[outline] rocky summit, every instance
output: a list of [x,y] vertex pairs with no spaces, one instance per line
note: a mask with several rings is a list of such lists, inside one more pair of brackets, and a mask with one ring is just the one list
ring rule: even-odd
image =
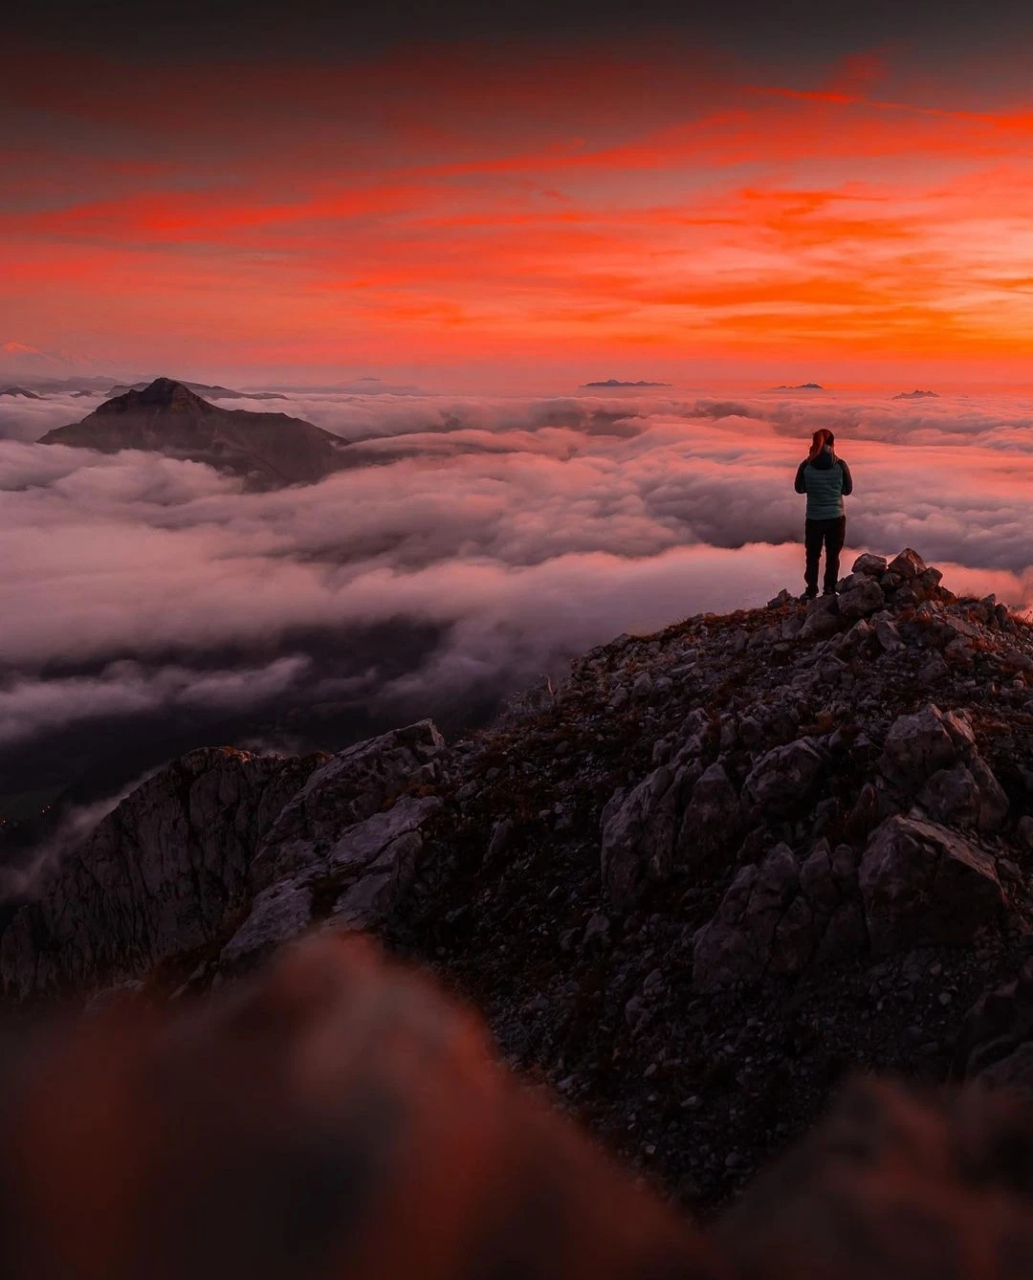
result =
[[39,442],[94,449],[108,454],[131,448],[202,463],[220,471],[243,477],[250,489],[274,489],[294,484],[313,483],[350,464],[345,443],[336,436],[304,420],[283,414],[224,409],[207,401],[184,384],[162,377],[141,389],[132,388],[107,400],[80,422],[48,431]]
[[[834,595],[802,603],[785,590],[762,609],[692,617],[652,636],[622,636],[574,661],[562,682],[547,681],[507,704],[492,727],[448,744],[426,720],[331,755],[282,760],[224,748],[195,752],[150,778],[43,877],[35,897],[9,913],[0,940],[0,981],[8,1006],[72,997],[98,1011],[116,1001],[177,1008],[246,987],[304,934],[370,932],[392,953],[433,972],[486,1018],[498,1056],[580,1121],[677,1207],[705,1223],[721,1211],[713,1236],[742,1275],[844,1274],[845,1255],[823,1269],[772,1269],[780,1240],[796,1261],[823,1221],[842,1222],[843,1239],[860,1230],[852,1209],[887,1233],[882,1261],[853,1259],[848,1275],[1024,1274],[1022,1270],[918,1271],[907,1236],[877,1211],[886,1177],[896,1205],[925,1206],[929,1240],[986,1237],[979,1215],[992,1187],[1007,1187],[1009,1224],[1029,1217],[1033,1132],[1026,1108],[1033,1070],[1033,626],[994,600],[955,596],[910,548],[891,559],[863,554]],[[851,1084],[831,1119],[813,1128],[847,1078],[892,1076],[937,1093],[917,1102],[887,1083]],[[753,1175],[807,1134],[785,1165],[798,1173]],[[1028,1263],[1033,1243],[1011,1239]]]

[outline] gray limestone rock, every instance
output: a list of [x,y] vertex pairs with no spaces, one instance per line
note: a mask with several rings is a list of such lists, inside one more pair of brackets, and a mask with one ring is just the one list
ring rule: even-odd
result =
[[787,845],[778,845],[760,864],[752,864],[740,869],[722,900],[716,916],[696,934],[693,946],[693,983],[698,991],[712,991],[739,980],[752,981],[762,976],[770,959],[770,947],[778,923],[797,894],[799,871],[795,858]]
[[[1016,1075],[1020,1074],[1026,1087],[1033,1085],[1033,1073],[1030,1052],[1033,1047],[1033,963],[1027,960],[1014,978],[983,993],[965,1016],[955,1047],[951,1067],[951,1077],[958,1082],[989,1078],[993,1083],[1005,1083],[1001,1075],[1008,1074],[1007,1084],[1017,1084]],[[1015,1071],[1021,1062],[1021,1074]]]
[[362,929],[383,919],[400,899],[413,879],[423,847],[422,825],[442,806],[439,798],[405,796],[388,809],[341,830],[324,857],[315,857],[255,896],[249,915],[220,954],[220,966],[225,970],[253,963],[282,943],[296,937],[310,925],[316,890],[322,897],[333,896],[330,918],[336,923]]
[[999,921],[1007,904],[990,854],[941,824],[895,815],[883,822],[872,834],[861,860],[859,879],[869,937],[875,955],[884,955],[921,945],[956,944],[969,941],[980,927]]
[[883,591],[874,576],[863,576],[855,585],[851,585],[839,598],[839,613],[843,618],[850,619],[865,617],[882,609],[885,603]]
[[838,596],[817,596],[808,605],[806,618],[799,634],[801,639],[809,640],[826,638],[837,633],[840,628]]
[[501,860],[511,846],[516,830],[516,823],[509,817],[497,820],[493,826],[491,836],[484,857],[485,864],[489,866]]
[[927,567],[921,556],[911,548],[906,548],[889,563],[887,571],[908,584],[913,583],[920,575],[926,571]]
[[0,938],[0,981],[6,994],[18,999],[78,990],[143,973],[164,957],[201,947],[217,935],[251,891],[251,866],[255,851],[287,802],[322,763],[323,757],[285,760],[223,748],[194,751],[147,780],[104,819],[82,845],[53,869],[42,884],[39,899],[22,907]]
[[889,780],[904,787],[919,786],[939,769],[951,767],[958,757],[960,748],[971,743],[971,728],[959,717],[951,715],[945,717],[934,704],[928,704],[917,713],[901,716],[893,723],[885,740],[880,769]]
[[983,831],[997,831],[1002,827],[1007,817],[1009,806],[1007,797],[990,767],[982,757],[973,752],[967,764],[959,762],[949,769],[939,770],[931,776],[918,796],[918,800],[935,820],[962,826],[971,826]]
[[864,951],[867,941],[854,856],[848,845],[831,850],[827,841],[821,839],[801,865],[786,844],[777,845],[760,863],[740,869],[713,919],[699,930],[694,940],[693,985],[700,991],[714,991],[737,982],[754,982],[766,974],[793,974],[802,972],[810,965]]
[[896,623],[889,611],[882,610],[877,612],[871,617],[870,622],[879,643],[884,652],[891,653],[896,652],[904,648],[904,642]]
[[310,887],[298,881],[282,881],[264,890],[254,899],[249,916],[222,950],[219,957],[219,968],[222,974],[238,971],[246,964],[250,967],[270,953],[279,945],[296,937],[306,930],[312,919],[313,893]]
[[881,576],[887,569],[887,561],[885,557],[869,553],[864,553],[856,558],[852,566],[852,573],[873,576]]
[[421,827],[442,806],[439,797],[403,797],[389,811],[376,814],[343,833],[331,849],[326,860],[326,878],[339,883],[340,889],[331,912],[333,918],[358,928],[366,927],[382,918],[393,908],[412,880],[424,842]]
[[654,689],[653,681],[648,672],[641,672],[636,678],[633,683],[631,692],[633,697],[640,700],[646,700],[652,696]]
[[363,742],[334,755],[312,774],[271,826],[255,858],[254,874],[257,887],[270,884],[292,871],[327,856],[342,832],[377,813],[409,787],[430,784],[435,776],[435,760],[444,748],[444,740],[432,722],[427,719]]
[[677,849],[679,863],[689,861],[700,851],[707,851],[734,839],[742,824],[742,814],[739,797],[722,763],[716,762],[705,770],[695,783],[680,826]]
[[621,910],[628,906],[647,879],[664,879],[672,869],[678,812],[679,787],[675,784],[675,773],[665,765],[651,773],[629,793],[613,797],[604,814],[601,850],[601,868],[604,887],[613,905]]
[[762,756],[745,779],[743,790],[743,799],[760,811],[773,815],[789,814],[811,794],[825,764],[824,757],[811,738],[802,738],[783,746],[777,747]]

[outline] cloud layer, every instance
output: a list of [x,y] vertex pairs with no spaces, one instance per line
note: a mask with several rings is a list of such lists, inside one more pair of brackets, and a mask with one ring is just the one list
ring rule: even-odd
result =
[[[564,658],[625,630],[652,630],[693,612],[757,605],[800,578],[801,499],[792,491],[793,472],[813,428],[831,424],[856,476],[849,508],[849,548],[893,552],[908,544],[948,570],[948,584],[965,591],[996,591],[1016,606],[1033,603],[1029,530],[1033,513],[1033,403],[1015,399],[855,400],[828,395],[684,395],[664,393],[526,400],[300,394],[283,406],[351,440],[365,464],[309,487],[253,495],[201,465],[130,452],[111,457],[28,441],[45,424],[82,416],[84,400],[61,396],[5,407],[0,448],[0,674],[0,748],[42,739],[88,721],[255,710],[288,704],[369,706],[396,717],[478,705],[555,667]],[[362,649],[371,627],[388,637],[420,631],[423,641]]]

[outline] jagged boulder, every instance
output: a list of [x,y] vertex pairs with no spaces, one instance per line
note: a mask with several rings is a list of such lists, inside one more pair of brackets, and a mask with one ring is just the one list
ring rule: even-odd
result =
[[885,610],[878,610],[870,619],[870,624],[883,651],[887,653],[895,653],[904,648],[904,642],[896,622],[891,614]]
[[840,628],[839,609],[839,598],[833,595],[817,597],[809,602],[804,623],[799,633],[801,640],[811,640],[827,638],[837,633]]
[[881,770],[889,780],[905,788],[921,785],[937,770],[951,767],[962,753],[970,751],[975,741],[971,726],[965,718],[954,713],[943,713],[931,702],[916,713],[899,716],[887,734],[880,763]]
[[856,558],[852,566],[852,573],[873,576],[881,576],[887,569],[887,561],[885,557],[869,553],[864,553]]
[[887,819],[873,832],[860,862],[859,881],[870,943],[875,955],[885,955],[919,945],[963,943],[970,940],[979,928],[1000,922],[1007,905],[992,858],[986,851],[940,824],[896,815]]
[[314,888],[300,878],[274,883],[256,896],[246,919],[219,954],[219,977],[239,971],[243,965],[252,966],[282,944],[301,935],[313,922]]
[[873,576],[861,575],[859,581],[850,585],[839,597],[838,605],[839,613],[845,620],[866,617],[882,609],[885,602],[884,594],[877,580]]
[[147,780],[99,824],[81,847],[67,855],[42,883],[39,899],[22,907],[0,937],[0,981],[6,994],[17,999],[56,993],[142,973],[168,955],[200,947],[216,936],[250,891],[250,867],[259,844],[287,802],[326,758],[318,756],[286,760],[223,748],[194,751]]
[[741,868],[724,897],[715,918],[698,932],[694,940],[693,959],[693,983],[699,991],[713,990],[739,980],[756,980],[769,965],[775,932],[797,894],[799,881],[799,869],[790,847],[781,843],[760,863]]
[[616,793],[603,815],[601,851],[601,868],[604,887],[611,902],[619,909],[627,907],[647,880],[661,880],[670,874],[673,863],[681,788],[672,769],[662,765],[630,791]]
[[743,817],[738,793],[731,781],[723,764],[719,761],[708,767],[695,783],[680,826],[677,851],[679,864],[690,861],[698,851],[707,851],[726,846],[733,842],[741,829]]
[[857,881],[856,859],[848,845],[831,850],[827,841],[819,841],[801,865],[786,844],[777,845],[760,863],[739,870],[712,921],[699,930],[694,941],[693,983],[698,991],[713,991],[737,982],[753,982],[768,974],[799,974],[811,964],[856,953],[868,945]]
[[927,567],[921,556],[911,548],[905,548],[888,564],[887,573],[894,575],[907,583],[911,583],[926,571]]
[[223,748],[193,752],[160,772],[131,794],[49,877],[38,900],[22,907],[0,937],[0,983],[14,999],[85,989],[143,973],[168,956],[184,956],[219,941],[243,913],[246,919],[234,942],[234,956],[260,953],[298,931],[313,907],[310,887],[321,871],[324,895],[337,886],[329,914],[360,923],[377,918],[409,883],[423,841],[419,830],[438,802],[431,796],[400,809],[393,819],[383,813],[403,790],[427,788],[435,776],[435,760],[445,744],[433,724],[427,720],[358,744],[328,759],[322,755],[286,760]]
[[990,767],[979,754],[972,754],[967,764],[959,762],[949,769],[939,770],[931,776],[918,796],[919,802],[935,820],[960,826],[971,826],[983,831],[999,831],[1008,816],[1009,804],[1007,796]]
[[771,816],[789,815],[811,795],[825,765],[825,758],[811,738],[802,738],[783,746],[777,747],[762,756],[747,776],[743,786],[743,798],[756,810]]
[[389,805],[401,792],[433,784],[436,778],[436,760],[446,744],[433,722],[424,720],[362,742],[334,755],[308,778],[306,783],[286,805],[271,826],[256,855],[254,869],[256,886],[263,887],[299,868],[307,867],[328,856],[342,833]]
[[279,945],[297,936],[312,922],[317,895],[327,903],[322,919],[355,929],[368,928],[382,919],[395,907],[412,882],[424,844],[423,826],[442,804],[436,796],[418,798],[408,796],[398,800],[391,808],[350,826],[338,833],[326,856],[296,869],[257,894],[247,918],[221,953],[219,962],[222,973],[255,963]]

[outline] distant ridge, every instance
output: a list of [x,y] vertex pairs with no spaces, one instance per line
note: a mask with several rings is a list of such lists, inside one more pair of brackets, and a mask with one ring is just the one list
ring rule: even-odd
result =
[[672,386],[667,382],[642,380],[630,381],[611,378],[605,380],[588,382],[580,385],[584,388],[659,388]]
[[938,393],[930,390],[916,390],[910,392],[900,393],[891,398],[895,400],[909,400],[929,398],[939,398]]
[[[209,385],[186,381],[178,383],[193,392],[210,400],[246,398],[254,400],[286,400],[287,396],[274,392],[245,392],[217,385]],[[116,384],[109,389],[108,396],[124,395],[130,391],[143,391],[151,384],[145,381],[131,384]]]
[[44,399],[40,395],[19,386],[12,386],[0,390],[0,396],[18,397],[36,400]]
[[773,388],[776,391],[825,390],[822,384],[811,382],[807,383],[792,385],[780,385]]
[[79,422],[49,431],[39,442],[94,449],[108,454],[130,449],[161,453],[166,456],[204,463],[219,471],[244,477],[249,490],[265,490],[315,482],[351,463],[345,442],[309,422],[283,414],[223,409],[210,403],[181,383],[161,377],[141,390],[132,389],[104,403]]

